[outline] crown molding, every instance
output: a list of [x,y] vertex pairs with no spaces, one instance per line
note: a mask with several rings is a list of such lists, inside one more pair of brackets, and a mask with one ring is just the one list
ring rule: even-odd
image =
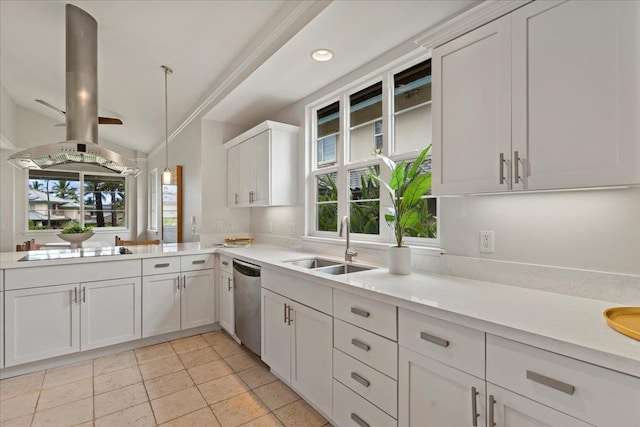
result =
[[17,149],[16,145],[11,142],[4,134],[0,132],[0,149],[5,150],[15,150]]
[[[219,79],[215,81],[211,88],[198,102],[196,107],[182,119],[180,123],[168,136],[168,142],[170,142],[193,121],[218,103],[274,53],[331,3],[331,0],[308,1],[303,0],[299,1],[287,1],[279,11],[276,16],[271,19],[269,24],[259,31],[243,50],[242,54],[235,59]],[[164,139],[154,146],[149,152],[148,157],[152,157],[164,148]]]
[[478,5],[461,13],[460,14],[437,25],[417,36],[414,41],[418,45],[425,49],[430,50],[483,25],[501,16],[505,15],[533,0],[486,0]]

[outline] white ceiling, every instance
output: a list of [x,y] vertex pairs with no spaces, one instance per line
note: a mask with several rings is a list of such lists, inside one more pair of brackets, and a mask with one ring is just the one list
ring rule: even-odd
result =
[[[209,109],[206,118],[251,125],[265,119],[267,115],[303,98],[438,22],[469,6],[475,0],[413,1],[334,1],[322,10],[327,2],[277,0],[209,1],[130,1],[70,1],[92,15],[98,21],[98,52],[99,110],[101,115],[122,118],[124,126],[100,126],[101,137],[136,150],[147,152],[164,139],[164,75],[159,65],[166,64],[175,70],[169,78],[169,128],[174,131],[194,110]],[[64,0],[30,1],[1,0],[0,5],[0,82],[18,105],[61,121],[62,116],[35,102],[36,98],[46,100],[64,109],[65,101],[65,33]],[[311,49],[326,46],[336,53],[335,59],[327,63],[316,63],[310,59]],[[245,67],[243,73],[237,73],[231,87],[222,96],[212,97],[222,81],[241,67]],[[276,51],[262,63],[261,56]],[[251,58],[256,59],[252,65],[245,64]],[[252,73],[242,81],[247,71]]]

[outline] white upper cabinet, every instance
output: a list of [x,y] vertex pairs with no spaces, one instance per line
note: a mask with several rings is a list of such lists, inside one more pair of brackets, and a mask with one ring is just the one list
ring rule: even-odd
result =
[[434,194],[454,194],[501,191],[510,189],[509,180],[500,178],[501,173],[504,177],[509,172],[500,159],[509,157],[511,142],[511,86],[510,63],[511,51],[510,16],[505,16],[434,50],[432,59],[433,75],[433,147],[432,182]]
[[520,189],[551,189],[640,183],[640,3],[636,1],[587,1],[551,2],[546,1],[533,3],[512,13],[513,130],[513,150],[519,152],[522,183],[513,187]]
[[640,34],[640,2],[610,1],[536,1],[433,50],[434,103],[433,192],[438,195],[530,190],[540,190],[634,184],[640,183]]
[[276,206],[281,205],[291,205],[296,203],[297,148],[296,150],[299,127],[270,121],[266,121],[233,139],[224,145],[228,150],[228,203],[230,207]]

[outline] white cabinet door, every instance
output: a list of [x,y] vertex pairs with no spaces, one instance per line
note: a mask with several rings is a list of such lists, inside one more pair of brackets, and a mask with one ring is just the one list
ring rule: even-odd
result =
[[253,152],[255,159],[255,166],[252,179],[253,189],[252,205],[264,206],[270,204],[270,183],[271,179],[270,168],[271,163],[270,154],[270,148],[271,130],[267,130],[252,138]]
[[215,287],[214,276],[214,270],[201,270],[183,274],[183,285],[181,301],[182,307],[182,320],[181,325],[182,329],[187,329],[199,326],[208,325],[215,322],[215,306],[214,291]]
[[[511,49],[510,16],[505,16],[435,49],[432,58],[433,74],[433,195],[504,191],[509,190],[508,164],[500,161],[501,155],[508,160],[511,146]],[[505,178],[501,184],[500,175]]]
[[504,427],[543,427],[552,426],[575,427],[585,427],[591,425],[546,406],[497,386],[487,382],[487,404],[489,416],[487,426]]
[[231,336],[235,335],[234,300],[234,286],[232,274],[224,271],[220,273],[220,287],[219,291],[220,297],[219,310],[220,308],[219,322],[222,328],[224,328]]
[[235,146],[228,150],[228,161],[227,165],[228,171],[228,187],[228,206],[231,207],[239,206],[241,201],[240,199],[241,195],[240,183],[241,171],[241,146]]
[[251,139],[240,144],[238,147],[240,151],[239,179],[240,199],[240,205],[245,206],[250,206],[252,201],[252,193],[255,189],[255,146]]
[[519,172],[524,179],[522,185],[516,185],[514,172],[514,189],[543,189],[630,184],[640,182],[640,71],[640,1],[544,1],[531,3],[512,12],[513,118],[513,148],[523,160],[519,165]]
[[81,284],[80,300],[81,334],[81,347],[83,351],[133,340],[141,338],[141,311],[142,307],[141,296],[141,283],[140,278],[128,278],[87,283]]
[[261,292],[262,327],[261,357],[264,362],[286,382],[290,384],[291,378],[291,328],[287,322],[289,302],[288,299],[263,288]]
[[[0,291],[0,368],[4,368],[4,350],[3,346],[4,340],[4,292]],[[0,271],[0,272],[1,275],[4,272]]]
[[181,305],[180,301],[181,293],[179,277],[177,274],[166,274],[143,277],[142,290],[143,295],[142,302],[143,309],[142,336],[147,337],[180,330],[181,324]]
[[459,427],[464,426],[485,426],[486,421],[485,400],[485,381],[448,366],[442,364],[405,348],[400,347],[399,354],[399,416],[398,420],[400,426],[423,426],[427,425]]
[[8,291],[5,292],[5,362],[6,367],[76,352],[80,350],[80,322],[78,296],[79,285],[74,284]]
[[332,415],[332,383],[333,321],[332,317],[295,302],[291,302],[293,309],[291,315],[292,352],[291,381],[292,385],[315,404],[327,415]]

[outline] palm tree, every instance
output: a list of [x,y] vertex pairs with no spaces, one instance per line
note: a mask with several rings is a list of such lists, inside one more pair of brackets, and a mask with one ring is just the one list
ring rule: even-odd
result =
[[71,199],[76,201],[78,200],[78,196],[75,188],[71,186],[71,182],[66,180],[59,180],[54,184],[53,189],[58,197],[65,199]]
[[84,186],[85,195],[92,194],[94,199],[96,203],[96,227],[104,227],[105,225],[103,207],[103,199],[106,200],[106,194],[102,192],[102,187],[103,183],[99,181],[85,181]]
[[32,180],[32,181],[29,186],[30,188],[36,191],[42,191],[42,184],[40,181],[36,180]]

